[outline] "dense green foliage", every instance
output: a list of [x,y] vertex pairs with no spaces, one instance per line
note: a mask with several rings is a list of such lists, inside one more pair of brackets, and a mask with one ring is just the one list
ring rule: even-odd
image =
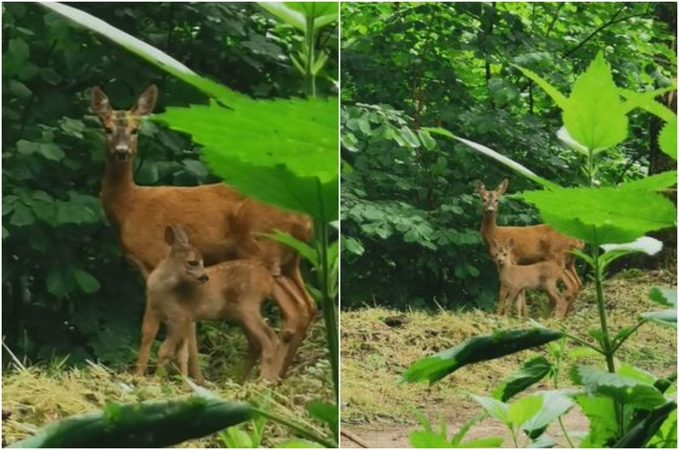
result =
[[[156,110],[207,101],[198,90],[158,70],[119,47],[73,25],[65,19],[34,4],[3,4],[3,245],[3,328],[6,343],[19,355],[35,362],[68,354],[72,363],[91,357],[112,365],[128,364],[138,343],[139,323],[143,306],[143,287],[139,276],[121,256],[116,237],[103,216],[98,197],[104,163],[103,132],[89,109],[89,87],[102,85],[116,108],[128,108],[148,83],[158,84],[161,94]],[[303,39],[293,27],[282,24],[254,4],[205,3],[111,4],[78,4],[79,8],[163,50],[195,71],[255,98],[304,96],[305,84],[289,57]],[[149,121],[142,127],[134,178],[141,185],[192,185],[216,180],[198,159],[198,146],[186,137]],[[319,44],[332,54],[315,82],[321,96],[333,93],[337,61],[336,34],[330,26],[319,34]],[[239,145],[235,142],[227,142],[224,147]]]
[[[342,305],[346,308],[374,302],[387,305],[451,306],[469,303],[489,307],[497,296],[497,276],[479,235],[481,218],[480,202],[472,187],[477,179],[492,187],[509,176],[511,193],[534,187],[526,178],[517,177],[497,162],[471,151],[466,145],[429,136],[422,127],[440,127],[499,151],[547,179],[568,187],[587,183],[589,175],[579,169],[585,158],[562,145],[556,136],[563,118],[548,95],[514,66],[522,66],[540,75],[566,94],[575,78],[603,48],[617,85],[637,93],[669,86],[677,59],[669,44],[673,38],[667,17],[676,17],[676,5],[643,3],[498,3],[347,3],[342,5],[342,157],[345,162],[342,178],[342,224],[343,236]],[[651,173],[666,170],[657,147],[658,127],[652,116],[638,108],[627,115],[630,130],[623,143],[601,155],[595,180],[603,186],[640,178],[650,169]],[[510,198],[500,204],[499,224],[524,225],[540,221],[534,208]]]

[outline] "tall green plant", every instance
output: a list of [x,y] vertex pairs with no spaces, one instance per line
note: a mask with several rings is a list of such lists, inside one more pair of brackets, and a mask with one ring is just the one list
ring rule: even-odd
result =
[[[601,52],[575,82],[570,96],[566,97],[542,78],[527,69],[518,68],[548,93],[562,110],[564,126],[558,135],[568,147],[581,155],[588,182],[587,187],[564,188],[540,177],[521,165],[486,147],[458,137],[442,129],[429,130],[449,136],[494,159],[543,186],[545,190],[523,192],[521,197],[537,206],[545,222],[565,234],[585,240],[589,244],[590,252],[574,252],[592,268],[600,328],[588,331],[593,342],[570,333],[565,329],[560,332],[601,355],[605,359],[606,371],[578,364],[571,366],[569,374],[574,384],[582,386],[583,391],[575,393],[561,392],[576,401],[590,420],[590,433],[582,442],[583,446],[607,446],[638,447],[667,437],[667,428],[676,430],[676,413],[670,424],[664,424],[677,407],[670,394],[677,375],[659,379],[630,366],[616,367],[615,355],[625,341],[645,323],[653,320],[676,328],[676,291],[653,290],[651,299],[671,308],[641,316],[636,326],[623,329],[614,336],[609,332],[603,285],[609,263],[632,252],[656,253],[662,245],[657,241],[643,236],[648,232],[676,226],[677,211],[672,202],[657,192],[675,184],[678,172],[672,171],[613,186],[602,186],[597,176],[601,154],[622,142],[627,136],[627,113],[640,107],[666,120],[659,139],[661,150],[676,160],[676,115],[652,98],[667,89],[642,94],[629,93],[616,87],[609,67]],[[564,407],[554,414],[554,404],[541,403],[537,396],[523,398],[509,405],[506,400],[548,374],[550,369],[513,388],[509,396],[498,399],[475,398],[488,413],[507,424],[516,441],[517,426],[527,433],[533,445],[546,445],[544,431],[547,424],[570,409],[570,399],[560,401]],[[464,365],[505,355],[497,348],[510,348],[515,351],[545,343],[533,336],[527,344],[523,335],[507,332],[492,337],[494,351],[481,352],[473,350],[479,341],[472,340],[440,354],[415,363],[403,376],[408,381],[434,381]],[[547,421],[544,417],[548,409],[552,412]]]
[[204,146],[203,157],[214,173],[245,194],[287,209],[308,214],[314,220],[315,232],[313,245],[295,241],[290,237],[279,233],[276,238],[294,247],[315,266],[318,275],[335,393],[335,404],[312,403],[308,407],[310,414],[328,424],[337,442],[337,402],[339,386],[337,306],[338,244],[330,241],[330,227],[338,220],[338,169],[337,165],[338,111],[337,99],[297,99],[255,100],[199,75],[161,51],[79,10],[57,3],[43,3],[44,6],[108,38],[163,70],[194,86],[212,98],[210,105],[194,105],[184,108],[169,108],[166,113],[155,117],[174,129],[190,133],[195,141]]

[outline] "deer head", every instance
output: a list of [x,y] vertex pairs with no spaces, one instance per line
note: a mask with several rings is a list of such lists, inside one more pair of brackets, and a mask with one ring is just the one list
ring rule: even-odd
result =
[[491,250],[493,258],[498,266],[502,267],[508,264],[508,262],[511,262],[511,257],[512,250],[514,246],[514,241],[512,237],[508,241],[499,246],[498,242],[494,239],[491,239]]
[[504,179],[497,187],[494,191],[487,191],[484,185],[481,181],[477,181],[476,188],[477,193],[481,196],[483,208],[485,214],[494,214],[497,210],[498,200],[506,190],[508,186],[508,180]]
[[209,278],[204,268],[202,256],[198,250],[190,244],[186,235],[184,228],[180,225],[171,225],[166,227],[165,232],[165,240],[167,244],[171,246],[169,258],[181,267],[185,274],[196,279],[201,284],[207,282]]
[[113,110],[107,97],[99,87],[93,87],[91,95],[91,104],[93,112],[97,115],[106,132],[106,148],[108,160],[122,162],[130,160],[135,155],[137,148],[137,133],[141,123],[141,118],[151,113],[155,107],[158,91],[155,85],[152,85],[142,93],[134,106],[129,110]]

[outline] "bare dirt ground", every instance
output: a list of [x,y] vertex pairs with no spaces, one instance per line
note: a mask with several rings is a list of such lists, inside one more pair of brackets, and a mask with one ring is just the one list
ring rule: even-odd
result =
[[[454,346],[472,336],[489,333],[496,329],[514,329],[529,326],[524,321],[514,318],[501,318],[491,313],[479,310],[426,312],[416,311],[402,312],[378,308],[367,308],[355,311],[343,311],[341,317],[341,407],[342,429],[371,447],[384,448],[410,448],[410,433],[422,429],[416,418],[415,409],[423,414],[435,430],[439,430],[439,420],[443,418],[449,439],[469,419],[481,411],[480,407],[468,394],[490,396],[494,388],[526,360],[539,354],[551,358],[544,348],[526,351],[510,356],[465,367],[432,385],[400,383],[403,371],[417,360]],[[653,286],[676,287],[676,271],[637,271],[623,272],[604,284],[610,333],[614,334],[624,327],[635,324],[640,313],[664,308],[648,300],[648,293]],[[676,370],[677,330],[655,324],[646,324],[619,350],[617,364],[631,364],[658,376],[666,375]],[[557,329],[563,327],[582,338],[588,339],[587,331],[599,328],[593,285],[589,284],[580,294],[572,314],[565,320],[543,319],[533,310],[531,317],[549,327]],[[484,437],[503,436],[503,447],[516,447],[511,434],[503,424],[492,418],[485,418],[470,429],[462,442]],[[576,405],[563,418],[564,426],[576,447],[590,423]],[[575,351],[566,357],[565,366],[558,378],[558,388],[573,387],[568,377],[568,367],[574,363],[604,368],[603,360],[597,356],[579,355]],[[547,432],[561,447],[568,447],[559,423],[550,425]],[[527,389],[526,394],[556,388],[549,379]],[[383,318],[403,314],[407,320],[400,326],[387,326]],[[342,435],[341,447],[354,448],[361,446]],[[568,352],[578,349],[574,343],[569,343]],[[518,445],[525,446],[525,437],[521,436]]]

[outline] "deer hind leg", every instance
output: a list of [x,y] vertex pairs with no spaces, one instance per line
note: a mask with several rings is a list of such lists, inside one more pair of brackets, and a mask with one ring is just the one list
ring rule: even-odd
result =
[[310,295],[302,278],[299,266],[300,262],[300,254],[295,254],[294,258],[288,265],[285,275],[289,277],[294,284],[295,290],[296,291],[291,294],[302,299],[307,308],[309,317],[312,318],[317,314],[318,307],[315,299]]
[[303,301],[295,292],[294,287],[288,285],[294,283],[286,277],[279,277],[274,284],[272,291],[274,300],[278,305],[281,311],[283,322],[280,342],[275,359],[275,366],[280,377],[283,378],[292,362],[299,347],[306,336],[307,331],[311,321],[311,317]]
[[156,336],[160,325],[158,317],[154,314],[148,306],[145,309],[141,331],[142,336],[141,340],[141,344],[136,365],[136,373],[139,377],[145,375],[151,347]]
[[554,309],[554,313],[555,317],[559,318],[563,318],[566,316],[568,308],[568,301],[560,295],[556,285],[556,280],[554,280],[546,285],[544,290],[546,291],[551,303],[555,306]]
[[516,305],[517,317],[521,317],[526,318],[528,317],[527,304],[525,296],[525,290],[520,290],[516,296],[515,305]]

